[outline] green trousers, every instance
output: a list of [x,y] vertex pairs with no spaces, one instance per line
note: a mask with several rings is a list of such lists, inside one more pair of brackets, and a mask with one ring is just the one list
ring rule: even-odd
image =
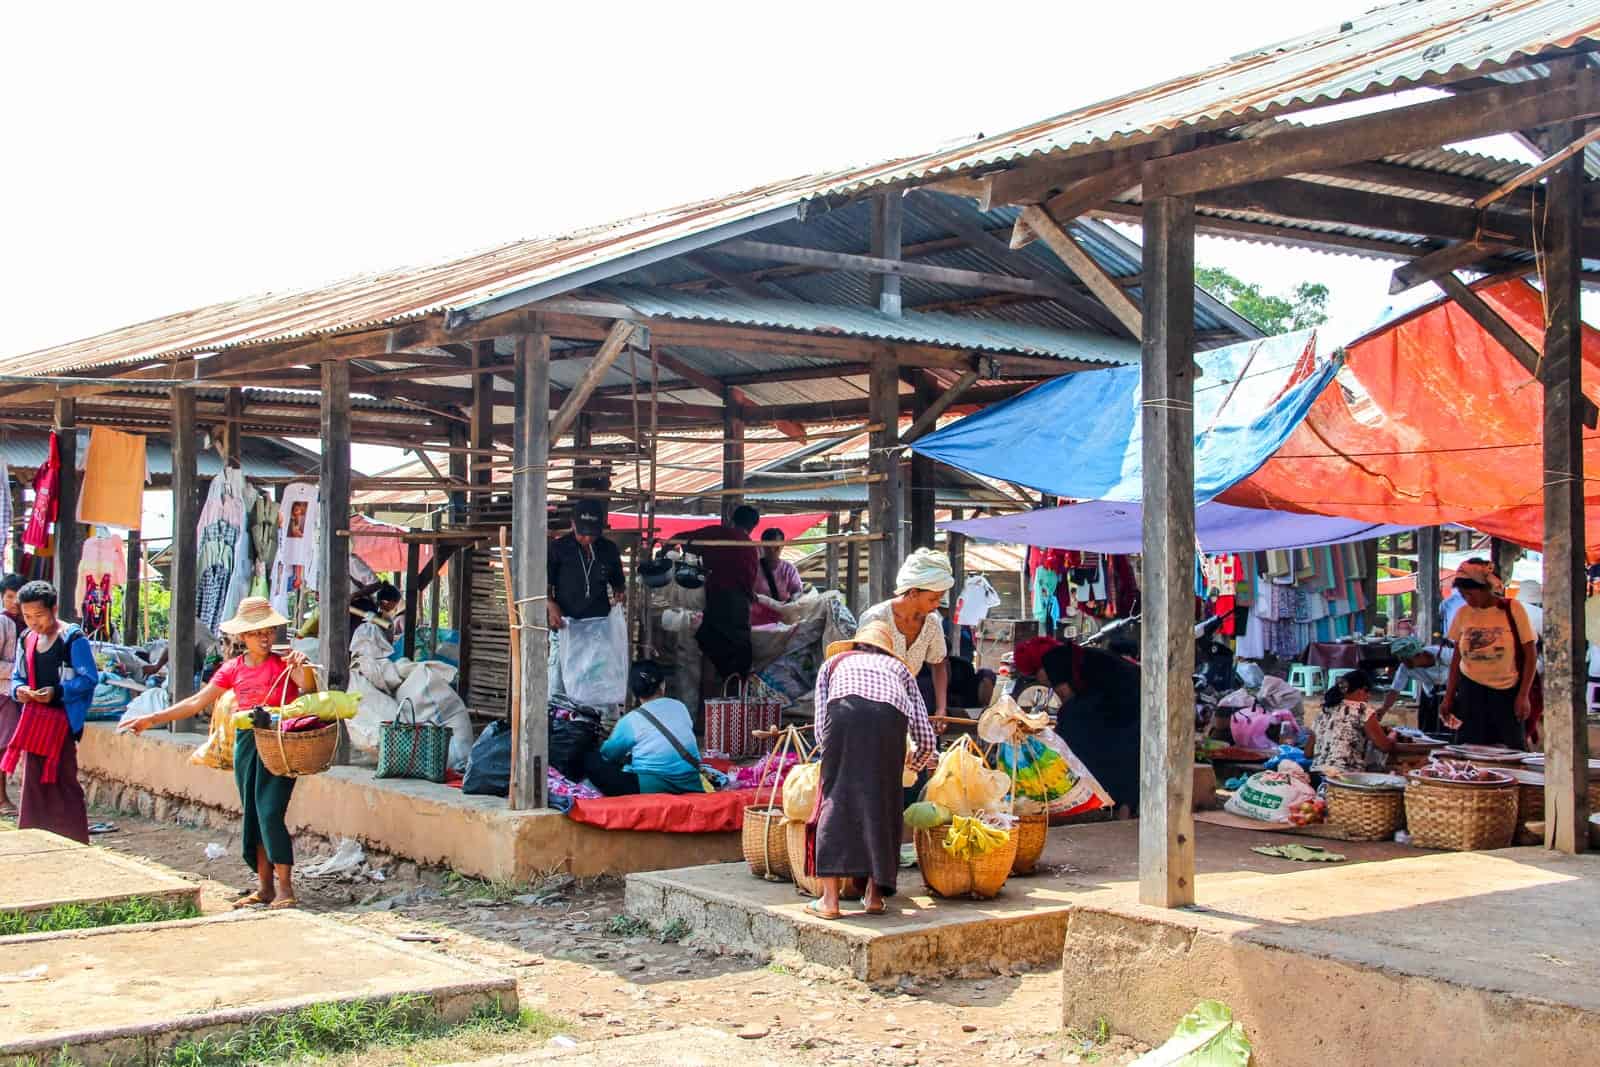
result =
[[253,730],[241,729],[236,732],[234,773],[243,811],[242,854],[246,865],[253,871],[257,871],[257,852],[263,846],[270,863],[293,865],[292,839],[286,827],[285,818],[296,779],[274,775],[263,766],[257,752]]

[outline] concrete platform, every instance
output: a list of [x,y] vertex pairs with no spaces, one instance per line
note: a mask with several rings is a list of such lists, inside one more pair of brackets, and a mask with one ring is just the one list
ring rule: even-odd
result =
[[1530,847],[1486,853],[1416,854],[1382,863],[1305,868],[1280,877],[1197,878],[1198,908],[1172,911],[1140,907],[1134,883],[1118,884],[1079,900],[1068,921],[1063,968],[1063,1023],[1088,1027],[1103,1015],[1116,1030],[1153,1043],[1166,1039],[1178,1017],[1206,996],[1228,1003],[1253,1040],[1259,1067],[1322,1062],[1500,1067],[1505,1064],[1593,1063],[1600,1040],[1600,856],[1565,857]]
[[[942,900],[928,893],[915,869],[904,870],[888,914],[870,918],[858,914],[831,922],[808,914],[793,884],[769,883],[753,877],[742,863],[629,875],[626,886],[627,912],[659,923],[678,919],[720,943],[758,952],[797,951],[809,961],[845,971],[862,980],[873,981],[901,976],[1001,970],[1013,966],[1053,966],[1059,961],[1071,910],[1078,901],[1137,878],[1137,822],[1117,822],[1053,828],[1037,875],[1011,879],[999,898],[989,901]],[[1302,839],[1203,825],[1197,827],[1198,868],[1220,884],[1231,879],[1280,875],[1300,866],[1250,852],[1252,846]],[[1413,850],[1385,843],[1330,843],[1356,863],[1418,853]]]
[[[730,861],[742,856],[739,833],[691,834],[605,831],[574,822],[556,811],[512,812],[503,799],[463,795],[460,790],[424,781],[374,778],[369,768],[337,767],[298,781],[286,820],[292,833],[313,833],[329,839],[352,837],[372,848],[423,864],[446,866],[460,873],[483,878],[520,881],[561,871],[579,876],[625,873]],[[201,735],[149,731],[143,735],[117,734],[112,724],[90,723],[79,747],[79,767],[91,804],[163,817],[176,809],[193,808],[226,822],[238,819],[240,808],[232,773],[189,764],[188,757]]]
[[448,1067],[521,1067],[528,1064],[556,1064],[562,1067],[613,1067],[620,1062],[635,1067],[790,1067],[800,1061],[776,1056],[760,1043],[745,1040],[727,1032],[703,1027],[684,1028],[580,1043],[572,1048],[550,1048],[513,1053],[488,1059],[455,1064]]
[[81,1064],[154,1064],[164,1050],[183,1039],[233,1033],[258,1019],[291,1013],[309,1005],[380,999],[408,993],[430,997],[434,1010],[446,1020],[461,1020],[482,1005],[496,1005],[508,1013],[517,1008],[516,983],[511,977],[299,911],[242,913],[217,918],[0,939],[0,975],[16,975],[44,966],[42,979],[0,983],[0,1057],[34,1056],[51,1063],[62,1050]]
[[166,870],[102,849],[89,847],[42,830],[21,830],[0,834],[0,913],[45,911],[58,905],[85,905],[106,904],[138,898],[167,902],[190,902],[199,908],[200,886]]

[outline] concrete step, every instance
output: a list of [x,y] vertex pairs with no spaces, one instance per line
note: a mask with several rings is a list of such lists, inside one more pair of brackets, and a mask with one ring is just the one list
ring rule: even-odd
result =
[[200,885],[156,865],[141,862],[104,849],[87,846],[39,829],[0,833],[0,863],[5,873],[0,879],[0,913],[46,911],[58,905],[87,905],[115,903],[137,898],[166,902],[189,902],[199,908]]
[[488,1004],[513,1013],[517,1005],[516,983],[510,976],[300,911],[257,912],[186,921],[0,938],[0,998],[0,1060],[33,1056],[40,1062],[54,1062],[59,1052],[82,1064],[154,1064],[165,1050],[187,1037],[224,1036],[263,1018],[288,1015],[310,1005],[386,999],[401,995],[428,996],[437,1015],[453,1022]]

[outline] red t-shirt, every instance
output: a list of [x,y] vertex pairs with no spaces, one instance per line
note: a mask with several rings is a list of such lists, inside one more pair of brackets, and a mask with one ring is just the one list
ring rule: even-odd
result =
[[[257,706],[277,707],[290,703],[300,695],[300,690],[290,675],[285,674],[285,661],[277,655],[269,655],[267,659],[257,666],[249,666],[242,655],[223,663],[211,678],[211,683],[223,689],[235,691],[238,710],[248,710]],[[267,698],[269,686],[271,690],[271,699]]]

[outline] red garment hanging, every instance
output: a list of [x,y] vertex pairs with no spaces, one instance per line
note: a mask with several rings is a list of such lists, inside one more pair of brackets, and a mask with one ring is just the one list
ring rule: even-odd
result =
[[52,527],[56,520],[59,502],[60,465],[56,431],[52,431],[49,437],[46,462],[37,471],[33,486],[35,495],[28,521],[21,541],[26,548],[37,550],[48,546]]

